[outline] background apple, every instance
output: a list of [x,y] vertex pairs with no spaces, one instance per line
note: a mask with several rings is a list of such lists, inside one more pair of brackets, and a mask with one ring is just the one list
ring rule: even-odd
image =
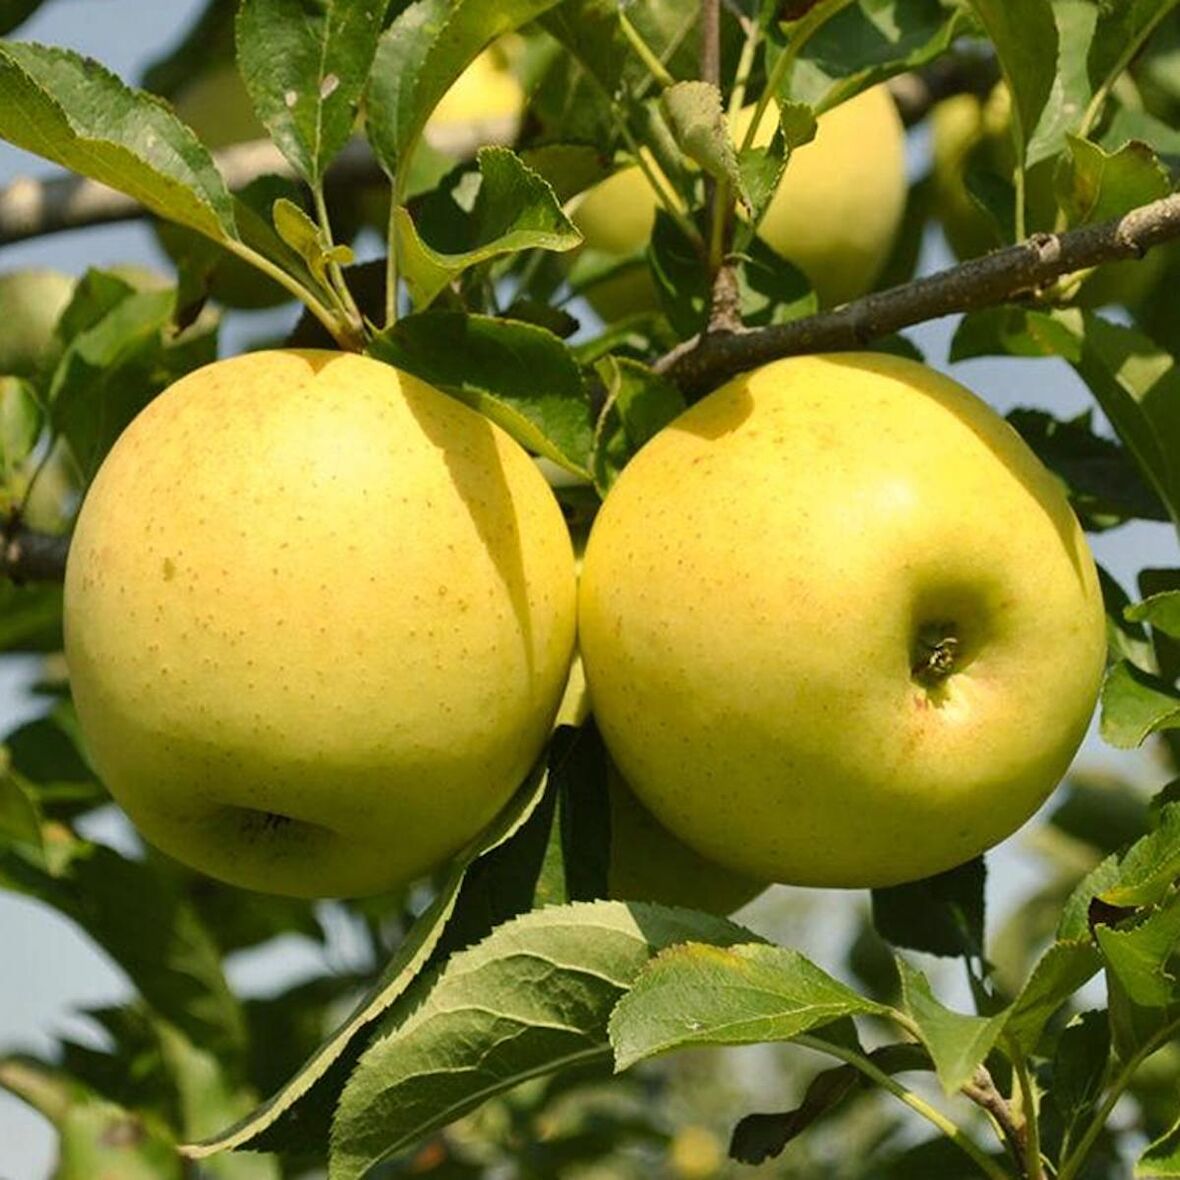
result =
[[595,712],[609,750],[642,802],[674,833],[708,858],[753,877],[806,885],[879,886],[927,876],[966,861],[1019,827],[1057,784],[1084,734],[1096,700],[1105,652],[1104,611],[1092,559],[1060,487],[1007,424],[961,385],[912,361],[883,354],[789,358],[738,378],[693,407],[646,445],[613,485],[587,546],[580,593],[580,642]]
[[0,308],[4,309],[0,321],[0,376],[32,377],[42,365],[49,365],[56,353],[55,330],[59,318],[72,297],[76,281],[73,277],[54,270],[35,268],[0,274]]
[[150,841],[194,867],[249,888],[308,896],[357,895],[390,889],[439,864],[491,821],[543,747],[567,677],[574,632],[574,570],[568,534],[551,492],[523,450],[486,419],[423,383],[371,359],[327,352],[261,352],[206,366],[181,380],[150,405],[121,437],[90,487],[70,549],[64,619],[71,684],[89,751],[103,780]]
[[[815,140],[795,151],[760,227],[760,236],[776,251],[804,271],[825,305],[842,302],[869,291],[885,264],[901,222],[906,196],[904,130],[888,89],[878,85],[820,116]],[[642,250],[650,236],[657,206],[656,197],[639,166],[626,167],[589,190],[570,214],[589,248],[622,258]],[[656,306],[655,286],[645,265],[589,288],[587,298],[606,320]],[[770,142],[776,111],[771,107],[754,140],[758,145]],[[736,120],[735,135],[740,140],[754,114],[750,106]]]
[[[1015,151],[1011,137],[1011,98],[1005,83],[999,82],[984,101],[972,94],[957,94],[939,103],[931,114],[933,178],[936,210],[951,248],[959,259],[972,258],[1007,244],[998,224],[972,196],[968,178],[974,169],[1011,183],[1015,165]],[[1140,259],[1103,265],[1084,278],[1075,296],[1078,303],[1089,307],[1133,303],[1142,298],[1160,276],[1165,262],[1165,254],[1157,250]],[[1058,204],[1053,175],[1058,161],[1050,158],[1026,170],[1026,211],[1028,232],[1056,230]]]

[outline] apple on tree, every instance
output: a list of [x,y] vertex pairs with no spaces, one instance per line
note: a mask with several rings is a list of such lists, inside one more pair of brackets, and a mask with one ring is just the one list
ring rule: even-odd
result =
[[119,438],[88,491],[69,553],[64,606],[67,660],[81,727],[100,776],[149,841],[196,868],[248,888],[307,896],[361,895],[392,889],[441,864],[488,824],[523,779],[548,737],[567,677],[575,629],[575,581],[570,537],[551,491],[523,449],[483,416],[407,374],[372,359],[343,353],[274,351],[244,355],[195,370],[151,403]]
[[[822,304],[835,305],[869,291],[884,267],[901,224],[906,198],[904,130],[888,89],[880,85],[863,92],[820,116],[814,141],[795,149],[758,230],[760,237],[778,253],[801,269],[814,287]],[[631,164],[585,192],[570,213],[588,248],[622,259],[639,253],[649,240],[659,202],[640,166]],[[658,306],[654,284],[646,267],[639,267],[606,277],[586,290],[588,300],[607,319]],[[777,108],[770,104],[754,138],[755,146],[767,146],[773,135]],[[745,108],[734,122],[734,137],[741,141],[754,115],[753,106]]]
[[592,701],[607,748],[643,805],[702,856],[753,878],[816,886],[883,886],[939,873],[975,856],[1022,825],[1056,785],[1081,741],[1095,705],[1105,658],[1105,615],[1093,561],[1063,491],[1007,423],[956,382],[908,359],[868,353],[787,359],[741,376],[699,402],[643,447],[612,488],[590,534],[580,587],[579,635]]

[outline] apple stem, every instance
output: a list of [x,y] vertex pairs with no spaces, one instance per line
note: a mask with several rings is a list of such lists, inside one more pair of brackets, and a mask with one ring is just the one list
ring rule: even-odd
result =
[[955,671],[960,642],[951,624],[939,624],[925,629],[919,636],[911,672],[914,679],[928,688],[937,687]]

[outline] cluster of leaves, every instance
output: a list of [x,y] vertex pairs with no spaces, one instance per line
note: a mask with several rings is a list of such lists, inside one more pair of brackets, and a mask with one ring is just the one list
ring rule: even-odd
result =
[[[67,51],[12,41],[0,42],[0,136],[125,192],[190,235],[174,241],[178,284],[92,270],[76,286],[37,365],[0,379],[0,481],[13,518],[35,524],[33,492],[59,471],[51,531],[64,531],[87,480],[130,417],[173,379],[216,355],[218,274],[245,263],[308,308],[295,342],[364,348],[474,406],[565,473],[559,493],[580,528],[634,451],[684,407],[684,395],[651,365],[706,324],[712,299],[710,194],[725,193],[744,210],[733,239],[740,313],[747,325],[780,323],[816,311],[815,294],[753,233],[779,178],[824,111],[895,74],[962,58],[1002,77],[1010,98],[1011,169],[977,152],[968,186],[997,241],[1104,220],[1172,191],[1180,98],[1175,1],[832,0],[725,5],[719,46],[725,90],[699,80],[697,6],[674,0],[322,0],[213,0],[192,35],[148,76],[158,93],[173,97],[201,63],[235,59],[256,112],[296,179],[270,177],[231,193],[210,152],[164,102]],[[1120,1166],[1108,1115],[1130,1093],[1149,1141],[1136,1175],[1180,1176],[1174,1045],[1179,1029],[1180,795],[1170,787],[1121,826],[1095,816],[1095,793],[1075,783],[1050,824],[1084,851],[1025,907],[1037,922],[1008,933],[1020,952],[994,968],[984,938],[982,861],[927,882],[879,892],[850,964],[863,995],[794,951],[709,914],[608,900],[604,754],[592,726],[558,731],[541,764],[494,826],[431,883],[424,909],[398,896],[346,908],[373,936],[368,973],[325,976],[264,1001],[242,1002],[226,984],[225,957],[288,933],[324,942],[320,912],[300,903],[238,896],[151,853],[133,859],[86,838],[78,822],[106,801],[78,746],[68,699],[50,676],[51,712],[10,735],[0,783],[0,884],[69,915],[124,969],[139,995],[131,1006],[93,1013],[112,1050],[65,1043],[60,1063],[0,1058],[0,1083],[44,1112],[61,1132],[61,1176],[185,1176],[180,1142],[217,1177],[299,1175],[327,1159],[332,1180],[371,1173],[479,1174],[486,1164],[444,1132],[458,1118],[495,1099],[537,1174],[669,1137],[639,1079],[616,1105],[593,1105],[609,1073],[679,1047],[787,1041],[831,1057],[795,1110],[742,1119],[731,1143],[735,1159],[764,1160],[873,1091],[891,1092],[946,1138],[882,1150],[871,1175],[1040,1175],[1043,1156],[1065,1180]],[[1081,519],[1095,531],[1135,519],[1180,521],[1180,390],[1176,390],[1174,300],[1141,293],[1119,321],[1097,313],[1069,281],[1030,300],[969,315],[958,328],[952,356],[1062,357],[1078,371],[1118,437],[1040,412],[1017,412],[1012,422],[1068,487]],[[1101,721],[1106,740],[1130,748],[1154,734],[1180,770],[1180,572],[1143,570],[1138,603],[1106,577],[1112,656]],[[456,160],[430,143],[429,115],[448,88],[494,39],[516,32],[530,100],[516,140]],[[673,189],[643,256],[619,260],[582,250],[566,204],[644,146]],[[49,586],[0,587],[0,642],[6,652],[59,650],[61,593]],[[576,297],[635,267],[650,271],[660,306],[579,334]],[[739,73],[745,92],[779,108],[779,131],[766,148],[731,142],[722,114]],[[361,124],[374,159],[388,179],[376,201],[332,191],[330,167]],[[1004,1150],[990,1152],[899,1075],[923,1074],[991,1115]],[[963,958],[977,1012],[945,1008],[916,964],[888,947]],[[926,180],[913,185],[905,227],[883,282],[909,279],[934,202]],[[364,224],[386,237],[388,261],[354,268],[347,240]],[[38,4],[0,2],[0,31],[13,30]],[[1108,1006],[1092,1008],[1077,993],[1101,973]],[[1180,263],[1167,257],[1153,280],[1166,293]],[[1033,199],[1048,177],[1051,205]]]

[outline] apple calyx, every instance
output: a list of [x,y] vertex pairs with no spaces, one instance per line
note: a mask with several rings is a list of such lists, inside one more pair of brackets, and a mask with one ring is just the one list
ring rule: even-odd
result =
[[959,653],[960,641],[953,623],[937,623],[924,626],[918,634],[911,666],[911,674],[914,680],[929,690],[940,686],[956,669],[956,659]]

